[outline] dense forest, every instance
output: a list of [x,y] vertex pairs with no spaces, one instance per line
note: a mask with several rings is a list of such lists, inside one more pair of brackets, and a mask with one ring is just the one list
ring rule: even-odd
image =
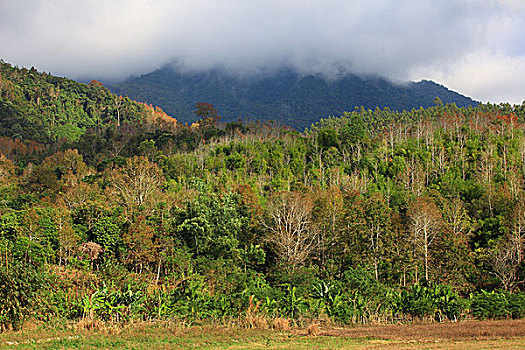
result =
[[476,106],[477,102],[431,81],[413,82],[398,84],[379,77],[344,74],[330,78],[320,75],[304,75],[290,68],[263,71],[257,74],[244,76],[236,75],[223,69],[212,69],[202,72],[183,71],[169,66],[139,77],[133,77],[108,87],[112,92],[141,101],[146,101],[162,107],[168,114],[176,116],[179,121],[188,123],[195,122],[194,108],[195,102],[204,101],[211,103],[220,111],[224,121],[251,120],[274,120],[302,131],[323,117],[336,116],[357,106],[373,109],[386,107],[397,111],[417,109],[421,106],[425,108],[434,105],[434,98],[439,97],[445,104],[454,103],[459,107]]
[[489,318],[524,317],[525,233],[525,105],[482,105],[462,108],[436,100],[433,107],[401,111],[358,108],[318,122],[303,133],[272,123],[220,123],[219,112],[209,103],[196,103],[195,114],[199,121],[191,125],[178,124],[160,110],[112,95],[97,82],[87,85],[2,63],[0,78],[0,330],[18,329],[27,317],[43,321],[118,322],[173,319],[189,323],[228,320],[250,327],[315,319],[338,323],[401,322],[419,320],[455,321],[466,317]]
[[53,76],[45,73],[40,73],[34,68],[29,69],[14,67],[0,59],[0,135],[10,137],[11,139],[28,140],[48,144],[76,140],[88,130],[100,130],[109,124],[115,124],[120,125],[127,122],[156,122],[162,120],[169,123],[177,123],[173,118],[169,118],[161,109],[132,101],[128,98],[113,95],[99,81],[92,81],[89,85],[78,83],[72,80]]

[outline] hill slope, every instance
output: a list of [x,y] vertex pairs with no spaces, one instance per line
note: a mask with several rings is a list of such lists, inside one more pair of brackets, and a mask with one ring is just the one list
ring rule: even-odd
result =
[[35,69],[19,68],[0,60],[0,136],[6,136],[14,139],[31,140],[43,143],[50,143],[63,140],[74,141],[89,130],[95,130],[99,131],[105,126],[112,124],[119,126],[126,123],[144,122],[153,119],[163,118],[169,122],[176,123],[174,119],[167,117],[161,110],[114,95],[98,81],[92,81],[89,85],[39,72]]
[[387,107],[393,110],[406,110],[433,105],[437,96],[445,103],[454,103],[459,107],[478,104],[471,99],[430,81],[412,82],[400,86],[381,78],[365,78],[354,75],[347,75],[331,82],[318,75],[302,76],[290,69],[282,69],[273,73],[250,78],[239,78],[219,70],[183,73],[165,66],[165,68],[109,86],[110,90],[117,94],[126,95],[133,99],[158,105],[182,122],[192,122],[195,118],[192,112],[196,102],[202,101],[214,104],[225,121],[244,119],[275,120],[301,129],[309,126],[323,117],[341,114],[358,106],[372,109]]

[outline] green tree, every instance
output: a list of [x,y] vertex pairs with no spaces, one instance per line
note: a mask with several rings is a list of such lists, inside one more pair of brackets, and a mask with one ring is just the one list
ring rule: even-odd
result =
[[100,245],[105,253],[114,256],[118,254],[118,249],[121,243],[122,226],[119,219],[113,216],[102,216],[97,220],[92,229],[91,232],[92,241]]

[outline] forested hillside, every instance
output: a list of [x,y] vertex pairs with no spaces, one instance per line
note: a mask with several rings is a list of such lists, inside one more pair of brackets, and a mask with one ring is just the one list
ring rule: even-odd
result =
[[69,79],[56,77],[45,73],[41,73],[34,69],[18,68],[0,60],[0,135],[8,136],[14,139],[29,140],[44,143],[49,143],[76,140],[88,130],[100,130],[109,124],[135,124],[151,122],[162,119],[169,123],[177,122],[169,118],[160,109],[132,101],[128,98],[111,94],[100,82],[92,81],[89,85],[78,83]]
[[204,101],[214,104],[223,117],[223,121],[252,120],[273,120],[296,128],[301,131],[324,117],[341,115],[344,111],[353,110],[355,106],[373,109],[377,107],[400,111],[432,106],[437,96],[445,103],[455,103],[458,107],[475,106],[476,102],[431,81],[412,82],[404,84],[395,84],[384,79],[375,77],[364,77],[348,74],[332,79],[327,79],[320,75],[301,75],[291,69],[286,68],[249,77],[236,76],[218,69],[201,72],[181,72],[167,67],[151,73],[109,86],[111,91],[141,101],[146,101],[158,105],[183,122],[193,122],[195,118],[193,112],[195,102]]
[[[464,108],[438,103],[433,107],[402,112],[357,108],[338,117],[322,120],[303,133],[269,123],[220,123],[213,105],[202,103],[195,107],[200,120],[191,126],[165,122],[125,123],[112,120],[93,124],[75,124],[81,133],[61,141],[37,132],[49,125],[51,115],[68,126],[63,112],[41,114],[40,108],[55,106],[49,92],[36,99],[25,86],[2,71],[2,107],[20,106],[9,101],[29,101],[35,110],[10,110],[2,115],[2,125],[19,122],[21,133],[4,128],[0,140],[0,292],[0,330],[17,329],[29,315],[40,321],[59,320],[80,321],[84,323],[177,319],[189,322],[228,320],[250,328],[315,319],[339,323],[395,322],[417,320],[457,320],[466,317],[490,318],[523,317],[525,313],[524,275],[525,175],[525,105],[482,105]],[[11,68],[7,70],[26,78],[59,79]],[[24,138],[25,123],[38,125],[30,140]],[[86,93],[101,86],[74,85]],[[73,92],[60,85],[60,95],[71,96]],[[109,101],[117,98],[101,89]]]

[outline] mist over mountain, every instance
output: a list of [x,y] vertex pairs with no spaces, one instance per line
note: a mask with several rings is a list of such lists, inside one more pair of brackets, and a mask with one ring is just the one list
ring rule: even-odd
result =
[[431,106],[437,96],[445,103],[454,103],[459,107],[478,104],[477,102],[432,81],[411,82],[399,84],[377,77],[366,77],[350,74],[345,74],[331,79],[320,75],[305,75],[289,68],[282,68],[277,70],[246,76],[237,75],[221,69],[212,69],[204,71],[182,71],[169,66],[138,77],[133,77],[108,87],[112,92],[159,106],[179,121],[188,123],[195,120],[194,110],[196,102],[207,102],[215,105],[223,121],[248,120],[273,120],[292,126],[301,130],[324,117],[339,115],[360,106],[371,109],[387,107],[398,111]]

